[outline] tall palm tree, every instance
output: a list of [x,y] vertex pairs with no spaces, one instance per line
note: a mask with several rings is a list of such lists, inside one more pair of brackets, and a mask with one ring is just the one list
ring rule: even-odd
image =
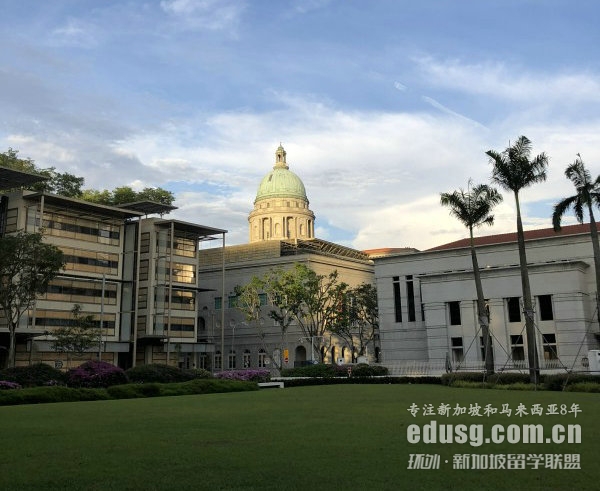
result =
[[592,241],[596,278],[596,299],[599,317],[600,315],[600,250],[597,227],[593,212],[593,205],[600,206],[600,176],[593,180],[590,173],[585,167],[581,157],[578,153],[576,160],[566,168],[565,173],[566,177],[572,181],[576,189],[576,195],[564,199],[558,202],[554,207],[552,218],[554,230],[560,230],[562,217],[571,206],[579,223],[583,223],[584,219],[584,211],[587,209],[590,221],[590,233]]
[[485,301],[474,241],[473,229],[482,225],[493,225],[494,217],[491,213],[492,208],[502,201],[502,196],[496,189],[482,183],[471,188],[473,181],[469,180],[467,192],[462,189],[449,193],[440,193],[440,205],[450,207],[450,214],[457,218],[469,231],[472,262],[477,295],[477,301],[478,317],[484,342],[485,364],[486,375],[491,375],[494,371],[494,362],[489,331],[489,313],[486,308]]
[[544,152],[530,160],[530,156],[532,147],[531,142],[526,136],[520,136],[514,144],[508,147],[501,153],[491,150],[486,152],[493,166],[491,180],[506,190],[513,192],[515,198],[517,217],[517,233],[524,309],[526,325],[526,335],[528,347],[528,359],[531,382],[535,384],[539,383],[539,366],[534,325],[532,300],[528,272],[526,253],[519,198],[519,192],[524,188],[546,180],[546,170],[548,163],[548,159]]

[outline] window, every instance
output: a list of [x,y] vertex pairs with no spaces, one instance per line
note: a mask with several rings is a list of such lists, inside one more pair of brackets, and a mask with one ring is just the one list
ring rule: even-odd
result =
[[266,353],[264,349],[260,349],[258,353],[258,367],[261,368],[265,368],[266,366]]
[[395,322],[402,322],[402,309],[401,300],[400,287],[399,276],[394,276],[393,279],[394,302],[395,318]]
[[216,351],[214,357],[214,368],[217,370],[221,370],[222,366],[222,360],[221,353],[220,351]]
[[552,295],[538,295],[539,306],[540,320],[545,321],[553,320]]
[[214,301],[215,310],[220,310],[222,307],[222,297],[216,297],[215,296]]
[[230,350],[228,357],[228,368],[231,369],[235,369],[236,367],[236,353],[234,350]]
[[267,305],[267,294],[265,293],[260,293],[259,296],[259,301],[261,306],[263,306]]
[[[480,346],[481,360],[484,361],[486,360],[485,352],[484,337],[482,336],[480,336]],[[489,340],[490,344],[490,348],[493,352],[492,341],[493,343],[493,338],[490,336]]]
[[453,302],[448,302],[448,306],[449,314],[450,325],[461,325],[461,320],[460,301],[451,301]]
[[199,356],[198,360],[199,362],[199,368],[202,369],[208,369],[208,358],[206,354],[207,353],[201,353]]
[[463,342],[462,337],[452,337],[451,339],[452,361],[458,363],[462,362],[464,357],[463,348]]
[[246,349],[243,354],[243,367],[245,368],[249,368],[251,365],[251,355],[250,351]]
[[542,334],[544,357],[545,360],[557,360],[558,358],[557,350],[556,335],[552,333],[553,334]]
[[523,341],[523,335],[510,335],[511,347],[511,356],[513,361],[524,361],[525,357]]
[[229,295],[228,298],[228,308],[233,308],[237,307],[237,295]]
[[409,322],[413,322],[416,320],[415,309],[415,302],[414,289],[413,276],[409,274],[406,278],[407,295],[408,303],[408,318]]
[[509,322],[521,322],[521,316],[520,297],[511,297],[507,298],[507,302],[508,314]]

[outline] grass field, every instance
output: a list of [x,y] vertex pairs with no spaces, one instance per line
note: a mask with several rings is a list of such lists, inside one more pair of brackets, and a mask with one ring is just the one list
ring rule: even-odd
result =
[[[600,394],[459,389],[424,385],[343,385],[274,389],[242,393],[0,407],[0,489],[133,490],[173,489],[178,490],[254,489],[281,490],[425,490],[550,489],[579,490],[600,489]],[[554,424],[581,424],[582,444],[485,444],[476,448],[468,444],[408,444],[407,425],[427,425],[433,418],[439,423],[484,424],[486,432],[494,424],[542,423],[546,432]],[[461,470],[452,468],[454,454],[581,454],[581,470],[526,469],[522,470]],[[489,404],[501,411],[503,404],[508,404],[514,415],[472,416],[412,416],[407,409],[414,403],[418,406],[448,404],[452,407]],[[528,408],[539,403],[545,410],[549,404],[578,404],[582,412],[577,414],[518,417],[513,413],[520,402]],[[442,462],[438,470],[407,470],[410,454],[439,454]]]

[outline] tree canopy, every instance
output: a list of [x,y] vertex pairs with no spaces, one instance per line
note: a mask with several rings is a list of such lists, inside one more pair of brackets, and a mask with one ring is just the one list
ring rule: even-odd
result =
[[55,277],[65,264],[63,254],[56,246],[43,242],[42,234],[20,232],[14,235],[0,237],[0,307],[8,323],[10,339],[8,365],[12,367],[15,361],[16,330],[23,313],[32,307],[38,295],[44,293],[50,281]]
[[136,191],[128,186],[123,186],[110,190],[83,189],[85,178],[76,176],[67,172],[63,173],[56,171],[55,167],[43,168],[37,167],[32,159],[18,157],[18,151],[10,148],[5,152],[0,154],[0,166],[31,173],[39,174],[48,178],[48,180],[33,184],[29,189],[36,191],[56,194],[67,197],[81,199],[98,204],[111,205],[118,205],[138,201],[152,201],[171,206],[175,199],[173,193],[159,187],[147,187],[140,191]]

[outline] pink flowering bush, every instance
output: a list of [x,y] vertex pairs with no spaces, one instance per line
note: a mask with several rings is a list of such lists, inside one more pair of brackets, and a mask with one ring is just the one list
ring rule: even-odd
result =
[[120,368],[109,363],[98,361],[87,361],[81,365],[68,371],[66,377],[68,386],[73,387],[98,388],[128,383],[128,378],[124,371]]
[[4,390],[21,389],[21,385],[15,382],[0,380],[0,390]]
[[251,381],[256,382],[266,382],[270,380],[270,374],[269,370],[262,369],[246,369],[244,370],[237,370],[223,371],[216,374],[214,378],[229,380]]

